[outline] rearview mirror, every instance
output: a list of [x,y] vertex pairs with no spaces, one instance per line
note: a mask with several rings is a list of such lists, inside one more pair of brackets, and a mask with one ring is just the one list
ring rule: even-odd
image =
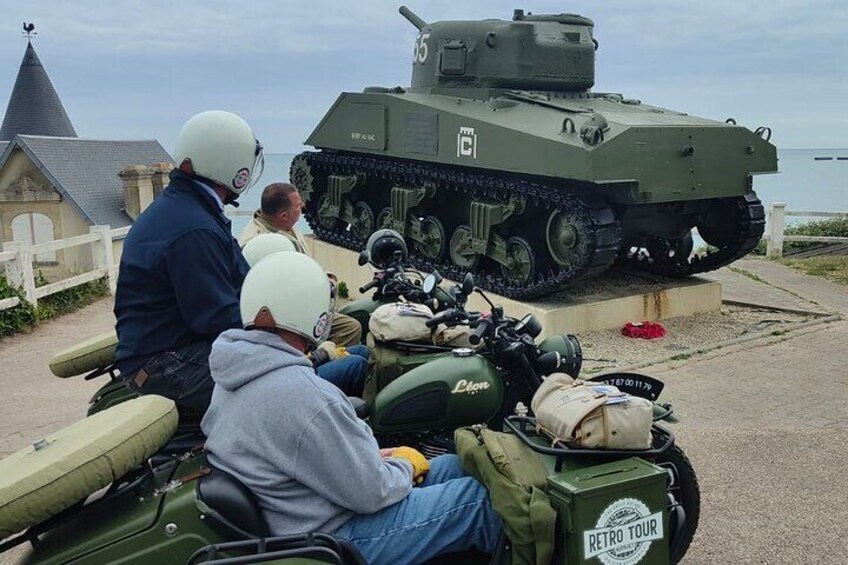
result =
[[425,293],[430,294],[432,293],[442,280],[442,278],[438,271],[434,271],[434,272],[428,275],[424,280],[422,288]]
[[367,250],[363,250],[359,255],[358,260],[358,266],[362,266],[366,265],[369,261],[369,254]]
[[473,292],[475,285],[474,277],[471,273],[467,273],[464,278],[462,284],[461,291],[465,296],[469,296]]

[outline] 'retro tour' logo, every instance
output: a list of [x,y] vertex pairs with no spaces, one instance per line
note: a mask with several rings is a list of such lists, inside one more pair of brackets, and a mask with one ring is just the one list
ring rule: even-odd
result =
[[250,172],[248,168],[241,168],[235,175],[232,180],[232,184],[234,188],[238,189],[242,189],[247,185],[250,180]]
[[662,512],[651,513],[647,506],[637,499],[625,498],[614,502],[604,509],[595,525],[595,529],[583,531],[583,539],[584,559],[588,560],[596,556],[603,565],[636,565],[647,553],[653,541],[663,538],[663,527]]

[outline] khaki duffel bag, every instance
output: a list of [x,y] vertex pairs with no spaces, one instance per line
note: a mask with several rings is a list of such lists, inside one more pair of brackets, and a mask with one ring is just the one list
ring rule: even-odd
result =
[[426,322],[434,316],[432,310],[425,305],[414,303],[397,302],[383,305],[377,308],[372,314],[369,321],[369,331],[377,341],[398,341],[421,342],[432,342],[433,336],[438,330],[432,330],[426,326]]
[[650,400],[622,393],[617,387],[604,384],[577,380],[563,373],[554,373],[545,380],[535,394],[531,403],[538,427],[558,439],[574,447],[593,449],[645,450],[651,448],[652,404]]

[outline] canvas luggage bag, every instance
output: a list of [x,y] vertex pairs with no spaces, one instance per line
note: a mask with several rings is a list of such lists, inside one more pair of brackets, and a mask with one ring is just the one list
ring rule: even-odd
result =
[[459,326],[455,327],[449,327],[437,332],[433,335],[433,343],[436,345],[456,347],[467,347],[476,349],[482,346],[482,341],[476,345],[472,345],[470,341],[470,336],[474,333],[472,329],[466,326]]
[[613,386],[574,379],[563,373],[556,373],[549,376],[535,393],[531,403],[538,427],[549,434],[571,446],[589,449],[608,449],[639,450],[651,448],[652,404],[650,400],[626,394]]
[[426,326],[426,322],[434,316],[432,310],[425,305],[414,303],[397,302],[383,305],[377,308],[372,314],[369,321],[369,332],[379,341],[432,342],[434,334],[440,330],[432,330]]
[[485,485],[490,494],[492,506],[501,519],[505,533],[511,542],[510,563],[514,565],[548,565],[553,558],[557,515],[550,503],[547,493],[548,485],[547,480],[548,472],[540,457],[536,454],[516,436],[491,430],[480,426],[457,429],[454,435],[457,454],[465,470],[479,481]]

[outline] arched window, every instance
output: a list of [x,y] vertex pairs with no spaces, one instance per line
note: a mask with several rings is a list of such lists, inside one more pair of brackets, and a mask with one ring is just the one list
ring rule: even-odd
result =
[[[53,222],[45,215],[38,213],[25,213],[17,216],[13,219],[11,224],[13,240],[24,242],[30,245],[35,244],[48,242],[54,240],[53,227]],[[37,254],[33,259],[35,263],[46,264],[55,264],[57,261],[55,251],[51,251]]]

